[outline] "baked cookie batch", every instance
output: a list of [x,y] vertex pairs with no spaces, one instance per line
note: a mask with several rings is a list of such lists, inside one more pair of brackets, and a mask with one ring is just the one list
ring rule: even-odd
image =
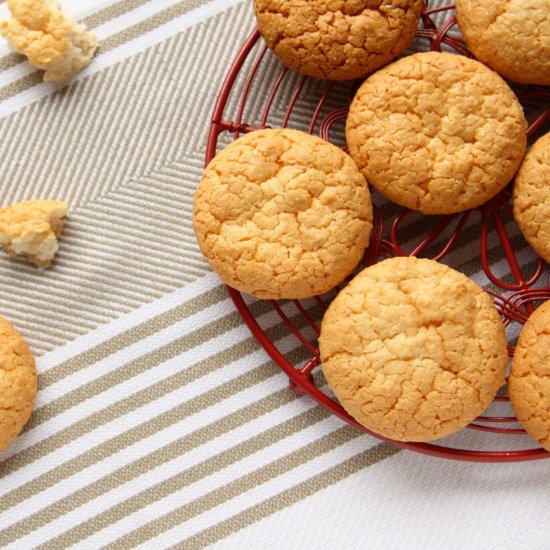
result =
[[[196,236],[203,254],[226,284],[262,299],[300,299],[319,295],[342,283],[357,267],[369,242],[372,226],[372,207],[368,183],[397,204],[428,214],[449,214],[479,206],[501,191],[515,175],[513,214],[525,237],[539,255],[550,263],[550,133],[540,138],[525,156],[527,123],[516,97],[502,77],[522,83],[550,85],[550,0],[456,0],[457,17],[467,45],[479,61],[445,53],[420,53],[397,60],[413,40],[422,8],[422,0],[253,0],[259,28],[269,48],[290,68],[316,78],[338,80],[365,78],[350,107],[345,134],[350,155],[322,139],[291,129],[261,129],[235,141],[210,162],[197,189],[193,216]],[[478,285],[457,271],[431,260],[401,257],[386,260],[363,270],[334,298],[323,319],[319,344],[324,378],[344,408],[367,429],[392,440],[431,441],[461,430],[487,408],[504,382],[508,355],[503,324],[489,296]],[[59,0],[7,0],[12,17],[0,24],[0,34],[35,67],[44,70],[44,80],[62,80],[88,65],[98,46],[94,35],[64,15]],[[519,421],[542,446],[550,451],[550,301],[536,309],[524,327],[511,369],[508,392]],[[19,434],[32,412],[37,386],[35,362],[26,343],[10,322],[0,317],[0,452]],[[0,209],[0,245],[12,255],[22,255],[42,269],[51,265],[69,206],[59,201],[31,200]]]
[[[368,183],[393,202],[427,214],[449,214],[477,207],[498,194],[514,177],[514,217],[529,243],[545,259],[550,262],[550,133],[542,137],[525,156],[527,123],[517,97],[502,77],[525,83],[550,84],[550,21],[548,0],[456,0],[457,17],[469,48],[479,60],[446,53],[416,53],[390,63],[406,50],[415,35],[421,10],[420,0],[291,0],[253,0],[259,28],[269,48],[291,69],[321,79],[346,80],[365,77],[350,106],[345,132],[349,155],[323,140],[295,130],[258,130],[238,139],[211,160],[195,193],[194,228],[202,253],[224,282],[240,291],[264,299],[301,299],[321,294],[348,278],[361,260],[372,230],[372,209]],[[508,353],[504,326],[489,295],[465,275],[432,260],[400,257],[381,261],[357,274],[330,304],[323,318],[319,343],[322,370],[328,385],[348,413],[364,427],[388,439],[425,442],[444,437],[465,427],[487,408],[505,381]],[[540,306],[524,327],[512,368],[509,386],[511,403],[527,431],[550,451],[550,303]]]

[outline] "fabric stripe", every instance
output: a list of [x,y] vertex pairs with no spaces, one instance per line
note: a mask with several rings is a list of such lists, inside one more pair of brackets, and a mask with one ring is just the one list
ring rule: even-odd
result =
[[[183,547],[196,549],[205,548],[258,521],[311,496],[320,491],[343,480],[361,470],[371,466],[399,452],[399,448],[385,443],[381,443],[331,468],[297,484],[293,487],[263,501],[233,517],[182,541]],[[179,544],[171,548],[180,548]],[[346,427],[341,430],[351,429]]]
[[[179,355],[184,352],[228,331],[232,327],[239,326],[241,321],[238,313],[234,312],[194,331],[184,335],[163,347],[144,355],[130,363],[121,365],[118,369],[101,378],[93,380],[85,385],[73,390],[53,402],[35,410],[27,426],[28,431],[46,422],[55,416],[71,408],[73,404],[100,394],[104,391],[121,383],[126,380],[159,364]],[[270,307],[266,302],[257,302],[256,314],[268,312]]]
[[123,0],[112,4],[103,9],[95,11],[91,14],[79,20],[82,23],[86,25],[89,29],[93,29],[111,20],[121,16],[145,4],[151,0]]
[[235,497],[246,491],[286,472],[312,459],[321,454],[325,453],[346,442],[359,436],[358,431],[346,426],[319,439],[284,457],[212,491],[203,497],[195,500],[154,521],[148,523],[118,539],[105,547],[113,549],[124,547],[133,547],[146,542],[169,528],[190,520],[209,509]]
[[[58,434],[50,436],[4,461],[0,476],[4,476],[70,442],[73,438],[78,437],[102,424],[112,420],[124,410],[128,410],[128,406],[139,398],[134,394],[129,400],[124,400],[124,406],[119,403],[106,409],[101,410],[78,422]],[[140,360],[138,366],[133,363],[115,371],[114,375],[109,375],[88,385],[95,389],[100,384],[103,391],[110,386],[111,379],[120,376],[132,376],[170,358],[179,355],[179,343],[167,345],[162,349],[151,352],[151,357]],[[195,345],[207,341],[215,335],[219,335],[226,331],[232,326],[237,326],[241,323],[236,315],[232,314],[221,322],[215,320],[210,327],[202,327],[194,340]],[[40,409],[34,411],[26,431],[29,431],[57,415],[79,401],[68,401],[61,397],[61,411],[55,410],[55,403],[42,414]],[[204,375],[204,368],[196,367],[185,371],[185,377],[194,377]],[[73,396],[76,391],[81,395],[86,393],[78,389],[73,390]],[[225,352],[221,353],[219,359],[222,360]],[[241,347],[242,343],[238,343],[237,348]],[[127,372],[129,368],[132,372]]]
[[40,378],[40,388],[43,389],[67,376],[125,348],[171,325],[175,322],[191,315],[226,298],[227,294],[225,286],[221,285],[165,313],[143,323],[95,347],[75,356],[44,374]]
[[11,68],[17,65],[26,61],[25,56],[15,53],[11,53],[7,55],[0,57],[0,72]]
[[[113,405],[95,413],[71,426],[59,434],[53,435],[13,456],[4,461],[1,474],[3,477],[16,470],[65,445],[76,437],[80,437],[98,426],[114,420],[120,415],[152,401],[209,373],[222,368],[227,364],[251,353],[258,348],[254,338],[249,338],[217,353],[189,368],[165,379],[154,385],[119,401]],[[0,510],[13,505],[29,497],[28,490],[38,489],[41,485],[40,481],[34,480],[27,485],[27,489],[17,489],[13,497],[8,494],[0,498]],[[157,420],[149,424],[144,424],[134,431],[131,439],[127,433],[127,442],[136,440],[136,433],[140,434],[139,438],[142,439],[160,429]],[[287,334],[281,323],[266,331],[269,336],[277,342]],[[64,464],[60,469],[62,476],[48,476],[48,486],[69,474]],[[271,377],[277,370],[266,371],[267,362],[254,372],[270,372]],[[218,388],[211,393],[218,401],[224,392]],[[302,318],[296,315],[293,320],[299,326],[305,323]],[[212,403],[203,396],[199,403]],[[301,360],[303,356],[294,354],[293,360]],[[83,467],[82,456],[75,462]],[[170,416],[179,416],[177,410],[173,410]],[[94,456],[94,453],[87,453],[87,460]],[[92,464],[100,459],[95,455]],[[233,319],[235,326],[239,324],[237,320]],[[186,414],[191,414],[191,410],[186,409]],[[120,437],[114,440],[120,443]],[[113,450],[106,446],[109,452]]]
[[[260,435],[240,443],[215,456],[211,457],[197,465],[181,472],[161,486],[156,485],[148,491],[139,494],[109,509],[98,515],[90,522],[82,523],[48,542],[44,548],[59,548],[68,546],[84,540],[93,534],[138,510],[149,503],[159,499],[162,495],[162,487],[173,488],[181,479],[182,486],[189,485],[237,462],[254,453],[310,426],[327,417],[328,413],[323,409],[315,407],[290,419],[266,431]],[[248,411],[250,415],[269,413],[269,407],[278,407],[296,398],[287,390],[279,392],[266,402],[260,404],[261,410],[252,408]],[[135,463],[126,473],[123,469],[117,473],[117,478],[132,479],[149,469],[147,461],[143,461],[142,465]],[[179,441],[177,446],[172,449],[163,449],[162,460],[166,462],[181,453],[181,446]],[[245,416],[241,419],[245,422],[250,419]]]
[[[209,406],[277,374],[277,370],[265,368],[270,364],[266,363],[250,372],[180,405],[166,414],[146,422],[135,429],[125,433],[123,437],[118,437],[93,452],[87,452],[85,458],[86,464],[91,460],[98,461],[97,451],[109,454],[136,440],[136,435],[140,433],[140,439],[147,436],[143,433],[150,434],[159,431],[177,420],[194,414],[199,410]],[[79,491],[72,496],[26,518],[24,522],[18,523],[0,531],[0,541],[5,545],[42,526],[70,510],[103,492],[110,490],[124,479],[115,472],[101,483],[96,483],[86,491]],[[240,425],[247,417],[242,411],[238,411],[193,434],[171,449],[181,451],[182,447],[189,448],[201,442],[227,430],[233,425]],[[292,396],[287,389],[265,399],[267,407],[279,406]],[[149,456],[137,466],[137,470],[145,465],[151,469],[154,457]],[[305,358],[305,351],[300,348],[293,353],[293,358],[298,361]],[[256,403],[251,408],[256,417],[262,409]],[[164,463],[163,450],[158,450],[155,454]],[[227,354],[216,364],[227,365]],[[124,407],[117,407],[118,411],[128,411],[128,404],[124,403]],[[79,470],[83,468],[82,457],[79,457]],[[242,353],[239,345],[233,352]]]

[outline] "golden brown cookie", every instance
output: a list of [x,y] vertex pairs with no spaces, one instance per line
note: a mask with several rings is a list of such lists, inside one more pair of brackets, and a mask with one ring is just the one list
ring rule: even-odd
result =
[[260,31],[270,49],[290,68],[316,78],[335,80],[348,80],[362,77],[385,65],[404,51],[412,41],[418,25],[422,4],[422,0],[287,0],[253,0]]
[[4,450],[19,433],[30,417],[32,410],[36,393],[37,381],[34,359],[27,345],[21,336],[7,320],[0,316],[0,451]]
[[468,47],[478,59],[505,77],[521,83],[550,84],[550,0],[456,0],[457,20]]
[[323,372],[329,385],[346,411],[368,429],[388,438],[404,441],[427,441],[439,438],[460,430],[473,420],[490,404],[499,388],[504,384],[507,359],[507,348],[504,327],[490,298],[479,286],[462,274],[432,260],[409,257],[399,257],[383,261],[362,271],[339,294],[329,307],[324,317],[319,341]]
[[25,201],[0,209],[0,245],[12,255],[25,255],[30,262],[40,267],[49,267],[59,247],[58,240],[60,236],[68,209],[68,205],[62,201],[40,200]]
[[511,368],[511,372],[508,383],[508,393],[514,410],[518,419],[529,434],[540,443],[543,448],[550,451],[550,301],[547,301],[532,313],[521,332]]
[[85,26],[72,21],[65,16],[61,9],[61,3],[57,0],[8,0],[7,4],[13,17],[0,23],[0,32],[16,51],[26,55],[30,64],[45,71],[44,76],[44,81],[51,81],[61,80],[85,67],[93,56],[97,48],[97,42],[94,34],[87,31]]
[[368,243],[372,225],[372,207],[367,185],[351,158],[337,147],[321,139],[299,131],[283,129],[264,129],[241,137],[218,154],[209,164],[197,189],[194,208],[194,228],[199,245],[207,260],[225,283],[243,292],[265,299],[303,298],[323,293],[342,281],[358,264]]
[[527,154],[519,170],[515,180],[513,196],[513,203],[514,217],[529,244],[533,247],[537,254],[550,263],[550,133],[547,133],[536,142]]
[[507,84],[495,73],[480,63],[462,56],[444,53],[427,52],[408,56],[373,74],[360,87],[351,105],[346,128],[346,135],[350,153],[369,182],[388,198],[403,206],[430,214],[454,213],[476,207],[494,196],[511,180],[525,152],[527,123],[516,97]]

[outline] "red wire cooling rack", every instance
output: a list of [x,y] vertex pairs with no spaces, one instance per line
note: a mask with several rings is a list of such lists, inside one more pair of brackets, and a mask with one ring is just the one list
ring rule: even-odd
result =
[[[524,324],[538,302],[550,299],[550,279],[542,261],[529,251],[512,221],[509,191],[506,190],[479,208],[450,216],[426,216],[385,203],[374,194],[380,205],[374,207],[374,225],[370,246],[363,260],[364,267],[388,257],[410,255],[429,257],[457,268],[461,261],[454,252],[462,245],[466,235],[470,235],[469,242],[477,247],[474,257],[470,259],[470,270],[483,274],[485,280],[479,282],[491,295],[505,325]],[[482,462],[524,461],[550,457],[542,448],[533,448],[533,442],[517,422],[505,393],[500,394],[486,412],[456,436],[433,443],[407,443],[388,440],[367,430],[346,413],[326,388],[319,368],[320,362],[317,341],[321,316],[336,291],[307,301],[271,302],[271,306],[283,322],[289,338],[297,340],[302,356],[289,355],[263,320],[267,316],[255,314],[254,305],[233,288],[227,289],[242,317],[255,337],[272,358],[289,377],[291,389],[299,395],[309,395],[329,411],[362,431],[406,449],[442,458]],[[258,32],[254,31],[245,42],[228,73],[215,105],[206,156],[207,163],[215,156],[221,135],[228,134],[233,137],[267,126],[274,111],[279,111],[278,126],[291,125],[330,140],[338,124],[344,121],[357,84],[348,85],[348,95],[335,92],[336,83],[317,81],[296,75],[276,62],[263,43]],[[452,5],[431,9],[425,5],[416,40],[425,42],[434,52],[444,49],[463,55],[471,55],[455,30],[456,21]],[[524,107],[533,106],[528,134],[533,138],[550,119],[550,90],[533,86],[515,89]],[[305,120],[303,113],[295,114],[297,105],[305,100],[312,112]],[[434,20],[442,17],[439,12],[446,12],[449,17],[438,26]],[[311,100],[312,90],[320,92],[317,102]],[[509,345],[509,355],[513,357],[514,347]]]

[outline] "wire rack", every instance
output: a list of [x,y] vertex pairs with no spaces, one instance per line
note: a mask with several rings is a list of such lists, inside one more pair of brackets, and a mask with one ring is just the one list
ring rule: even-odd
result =
[[[477,209],[447,216],[425,216],[389,203],[374,192],[374,222],[370,245],[361,264],[367,266],[386,258],[411,255],[431,258],[457,268],[468,269],[491,296],[507,330],[510,358],[514,352],[514,342],[521,327],[539,303],[550,298],[550,277],[543,261],[530,250],[513,222],[510,190],[505,190]],[[389,440],[369,431],[350,417],[334,398],[322,377],[317,340],[322,314],[343,284],[328,294],[303,301],[271,301],[270,306],[283,323],[287,337],[294,338],[300,353],[290,353],[265,323],[253,301],[228,286],[228,291],[244,321],[258,341],[289,378],[291,390],[300,395],[308,395],[332,413],[364,432],[408,450],[448,459],[483,462],[509,462],[548,458],[550,454],[534,445],[514,416],[504,387],[486,412],[458,434],[434,443],[411,443]],[[207,163],[214,157],[219,147],[240,135],[264,127],[292,127],[316,134],[343,147],[342,130],[351,100],[360,83],[340,83],[319,81],[293,73],[281,65],[267,49],[255,30],[245,42],[235,59],[220,90],[213,114],[206,155]],[[461,55],[471,56],[457,30],[453,5],[432,7],[428,1],[424,6],[414,45],[415,50],[451,51]],[[543,86],[514,87],[530,121],[528,135],[532,139],[542,132],[550,118],[550,91]],[[471,254],[466,267],[457,250]]]

